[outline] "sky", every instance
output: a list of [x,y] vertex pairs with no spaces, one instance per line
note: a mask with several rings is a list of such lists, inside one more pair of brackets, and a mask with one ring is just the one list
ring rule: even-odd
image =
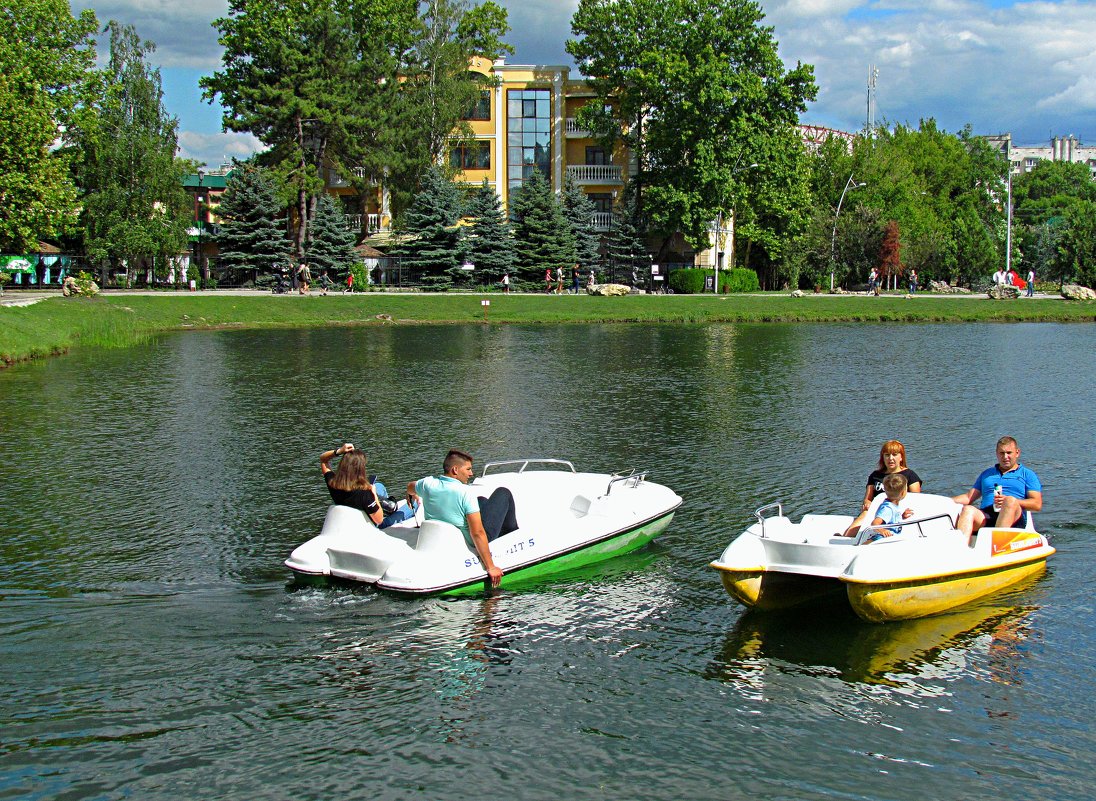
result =
[[[934,118],[942,129],[956,133],[969,123],[977,134],[1012,133],[1016,145],[1048,144],[1052,136],[1077,136],[1083,144],[1096,145],[1096,4],[1093,0],[760,0],[766,24],[772,26],[782,59],[789,68],[800,62],[814,65],[819,94],[800,121],[854,132],[865,124],[869,67],[877,68],[875,122],[916,126],[921,119]],[[211,21],[227,14],[227,0],[70,0],[74,13],[91,7],[102,25],[112,19],[135,26],[139,35],[158,45],[149,60],[161,69],[167,111],[180,119],[180,154],[215,168],[233,157],[244,158],[263,146],[252,135],[221,132],[220,108],[202,101],[197,79],[220,68],[221,49]],[[578,0],[496,0],[508,9],[512,31],[507,40],[516,48],[508,63],[574,66],[564,47]]]

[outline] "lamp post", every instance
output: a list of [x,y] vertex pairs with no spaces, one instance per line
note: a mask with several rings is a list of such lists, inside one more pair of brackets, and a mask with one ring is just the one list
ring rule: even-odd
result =
[[851,189],[856,189],[866,186],[866,182],[855,183],[851,173],[846,183],[839,200],[835,215],[835,220],[831,240],[831,263],[830,292],[834,292],[835,256],[835,252],[836,230],[841,209],[845,195]]
[[200,277],[205,278],[204,272],[202,270],[203,243],[204,223],[202,217],[202,184],[204,177],[204,170],[199,169],[197,173],[198,177],[198,185],[196,195],[196,220],[198,228],[198,236],[196,256],[198,273]]

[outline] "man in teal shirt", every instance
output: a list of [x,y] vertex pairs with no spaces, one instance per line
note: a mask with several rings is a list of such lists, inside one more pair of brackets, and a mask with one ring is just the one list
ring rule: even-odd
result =
[[467,485],[474,476],[471,456],[458,450],[449,450],[443,465],[444,475],[428,477],[408,484],[407,497],[410,505],[416,497],[421,498],[426,519],[447,522],[460,529],[468,546],[477,553],[493,587],[498,587],[504,572],[493,562],[488,542],[488,535],[483,526],[478,498]]

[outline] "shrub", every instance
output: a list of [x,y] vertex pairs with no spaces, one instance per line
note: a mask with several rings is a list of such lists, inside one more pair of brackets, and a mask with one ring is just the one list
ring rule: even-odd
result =
[[[677,294],[698,294],[705,291],[705,280],[713,275],[713,270],[702,268],[685,268],[671,271],[668,278],[670,287]],[[743,268],[737,268],[727,271],[721,271],[719,275],[720,293],[737,293],[759,291],[760,287],[759,280],[755,271]]]
[[720,274],[720,288],[722,292],[736,293],[755,292],[760,290],[759,278],[754,270],[743,268],[735,268]]

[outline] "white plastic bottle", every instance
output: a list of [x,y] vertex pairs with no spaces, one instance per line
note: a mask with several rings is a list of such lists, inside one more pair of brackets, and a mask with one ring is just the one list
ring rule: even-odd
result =
[[994,490],[993,507],[995,511],[1000,511],[1002,505],[1003,491],[1001,484],[996,484]]

